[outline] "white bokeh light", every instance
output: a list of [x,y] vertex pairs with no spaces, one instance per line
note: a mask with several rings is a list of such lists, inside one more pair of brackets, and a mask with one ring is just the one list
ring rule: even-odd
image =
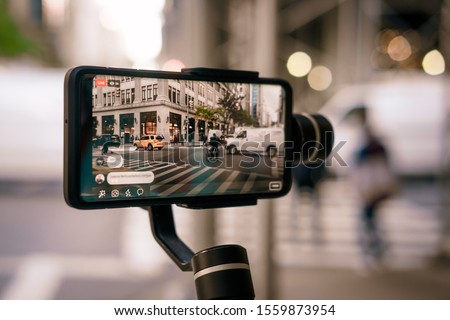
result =
[[307,53],[303,52],[294,52],[288,59],[287,64],[287,68],[290,74],[294,76],[295,77],[301,77],[305,76],[310,72],[312,65],[312,61],[310,57]]
[[441,53],[437,50],[433,50],[429,52],[428,52],[423,59],[422,64],[424,70],[427,74],[434,75],[439,75],[445,72],[445,61]]
[[121,42],[123,43],[123,50],[132,63],[134,67],[154,67],[156,58],[160,51],[162,46],[162,28],[163,22],[162,11],[165,1],[163,0],[130,0],[126,1],[116,0],[97,0],[99,8],[99,20],[104,28],[117,33]]

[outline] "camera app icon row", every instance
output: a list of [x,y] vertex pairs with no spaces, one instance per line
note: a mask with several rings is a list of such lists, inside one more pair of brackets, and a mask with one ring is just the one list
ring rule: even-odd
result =
[[143,195],[144,193],[144,189],[142,188],[116,188],[111,190],[101,189],[99,190],[97,195],[99,199],[106,198],[117,198],[121,197],[121,196],[126,198],[135,197],[139,197]]

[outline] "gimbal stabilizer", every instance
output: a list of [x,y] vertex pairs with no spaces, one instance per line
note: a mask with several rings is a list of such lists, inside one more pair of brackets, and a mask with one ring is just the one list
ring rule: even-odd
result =
[[[149,213],[152,232],[156,240],[170,257],[182,271],[193,271],[198,299],[254,299],[255,296],[246,249],[238,245],[224,245],[205,249],[195,254],[177,235],[171,205],[162,205],[145,208]],[[293,151],[291,160],[294,167],[298,163],[312,165],[323,162],[331,151],[333,144],[333,130],[331,124],[323,117],[319,115],[294,115],[291,120],[292,124]],[[224,78],[243,78],[250,79],[258,77],[258,72],[195,68],[193,69],[184,69],[183,72],[199,75],[207,75],[220,73]],[[194,209],[216,208],[233,206],[254,205],[258,202],[256,198],[250,198],[236,202],[223,202],[187,204],[182,206]]]

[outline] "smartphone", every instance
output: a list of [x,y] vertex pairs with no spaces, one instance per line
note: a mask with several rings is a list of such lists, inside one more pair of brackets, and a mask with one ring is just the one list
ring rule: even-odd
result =
[[290,153],[292,105],[292,89],[284,79],[258,78],[257,73],[208,69],[194,69],[181,72],[168,72],[83,66],[70,69],[65,76],[64,149],[64,193],[66,201],[72,207],[86,209],[177,204],[198,206],[220,203],[229,205],[264,198],[278,197],[286,194],[291,187],[291,172],[284,164]]

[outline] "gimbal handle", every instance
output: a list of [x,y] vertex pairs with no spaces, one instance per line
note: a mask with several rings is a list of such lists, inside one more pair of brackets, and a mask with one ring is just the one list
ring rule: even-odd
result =
[[169,256],[177,265],[183,271],[193,271],[197,295],[198,299],[254,299],[255,295],[250,270],[246,249],[238,245],[227,245],[217,246],[203,250],[195,254],[177,235],[173,216],[172,207],[169,205],[162,205],[145,208],[149,213],[151,228],[155,239]]

